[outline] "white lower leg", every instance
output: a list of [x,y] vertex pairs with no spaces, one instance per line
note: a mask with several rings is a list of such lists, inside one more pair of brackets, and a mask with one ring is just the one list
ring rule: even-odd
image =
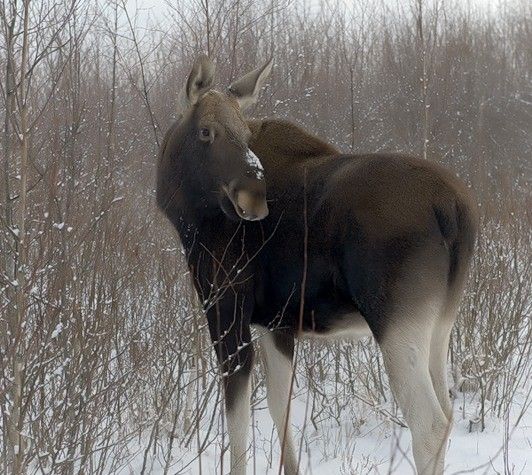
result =
[[237,391],[236,394],[231,395],[231,404],[227,408],[226,415],[229,438],[230,450],[231,475],[245,475],[247,458],[246,456],[247,448],[247,438],[250,420],[250,403],[251,387],[250,382],[251,378],[247,376],[247,379],[241,379],[237,388],[231,387],[232,391]]
[[269,410],[276,427],[281,445],[283,457],[284,468],[287,475],[294,475],[298,473],[296,453],[294,448],[291,427],[289,419],[290,388],[292,377],[292,361],[276,347],[273,334],[269,332],[263,335],[260,340],[265,362],[267,394],[267,398]]
[[434,389],[429,371],[429,352],[430,332],[421,331],[414,326],[407,328],[407,322],[402,322],[403,327],[397,330],[390,329],[381,345],[384,359],[393,392],[411,431],[413,452],[416,467],[419,474],[428,475],[443,475],[444,460],[449,422],[443,411]]
[[452,419],[452,406],[449,394],[449,389],[447,373],[447,357],[450,333],[452,329],[453,321],[450,320],[446,321],[444,320],[436,323],[433,333],[431,343],[429,368],[431,377],[435,392],[444,413],[450,422]]

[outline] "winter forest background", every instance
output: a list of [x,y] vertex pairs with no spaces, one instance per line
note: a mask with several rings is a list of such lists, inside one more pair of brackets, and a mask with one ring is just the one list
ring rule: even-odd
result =
[[[530,473],[532,436],[531,398],[531,283],[532,5],[525,0],[502,0],[493,4],[435,0],[382,1],[346,0],[169,0],[148,11],[141,2],[62,0],[0,0],[1,165],[0,170],[0,473],[95,474],[120,473],[223,473],[228,471],[220,386],[201,311],[193,294],[176,234],[154,205],[154,170],[158,145],[175,115],[176,97],[197,54],[205,51],[216,61],[218,82],[223,85],[274,56],[273,73],[252,116],[273,116],[293,120],[347,152],[404,151],[444,163],[473,187],[481,212],[481,233],[468,290],[450,345],[450,366],[456,418],[448,455],[449,473]],[[371,340],[325,344],[309,340],[298,344],[294,409],[295,433],[304,473],[411,473],[408,433],[390,394],[377,348]],[[260,364],[255,372],[249,460],[250,473],[279,473],[279,449],[265,405]]]

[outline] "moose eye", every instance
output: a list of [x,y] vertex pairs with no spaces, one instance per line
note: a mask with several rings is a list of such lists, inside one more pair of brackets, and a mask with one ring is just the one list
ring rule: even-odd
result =
[[209,128],[201,128],[200,131],[200,138],[203,140],[209,140],[211,136],[211,132]]

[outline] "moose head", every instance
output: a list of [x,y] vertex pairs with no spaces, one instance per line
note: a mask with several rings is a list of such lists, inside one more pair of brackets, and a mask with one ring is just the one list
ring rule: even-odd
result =
[[175,160],[182,163],[175,164],[174,173],[179,169],[181,177],[179,181],[186,187],[186,193],[193,195],[196,201],[207,207],[218,206],[232,220],[256,221],[265,218],[269,213],[266,198],[266,184],[263,167],[259,159],[249,148],[251,132],[243,116],[243,111],[255,103],[262,85],[271,71],[272,61],[268,61],[265,65],[245,75],[230,85],[226,93],[213,89],[215,67],[208,57],[202,55],[195,62],[178,99],[178,111],[181,117],[178,126],[182,129],[181,138],[181,146]]

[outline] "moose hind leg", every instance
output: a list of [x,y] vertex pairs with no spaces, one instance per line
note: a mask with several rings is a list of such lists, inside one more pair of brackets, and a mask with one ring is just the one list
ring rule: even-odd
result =
[[294,449],[289,417],[290,389],[292,377],[292,364],[294,340],[293,336],[279,331],[269,331],[261,329],[264,333],[260,339],[266,375],[267,398],[269,410],[277,430],[281,446],[284,469],[286,475],[296,475],[298,471],[296,453]]
[[379,342],[392,391],[407,423],[411,432],[413,453],[417,472],[424,475],[443,475],[444,459],[449,426],[449,421],[442,408],[434,388],[429,370],[430,348],[433,324],[438,316],[434,308],[425,308],[426,312],[413,315],[404,315],[404,318],[391,321]]
[[440,317],[435,324],[432,335],[430,361],[430,371],[435,391],[444,412],[450,421],[452,421],[453,411],[449,393],[449,388],[447,374],[447,361],[449,342],[453,326],[457,317],[460,301],[463,295],[466,279],[466,274],[462,274],[449,290],[447,295],[445,304]]
[[450,336],[454,322],[454,318],[451,318],[447,315],[442,315],[440,321],[436,322],[433,332],[431,342],[429,368],[430,374],[436,395],[440,403],[442,409],[448,420],[452,421],[453,411],[449,393],[449,389],[447,373],[447,359],[449,342]]

